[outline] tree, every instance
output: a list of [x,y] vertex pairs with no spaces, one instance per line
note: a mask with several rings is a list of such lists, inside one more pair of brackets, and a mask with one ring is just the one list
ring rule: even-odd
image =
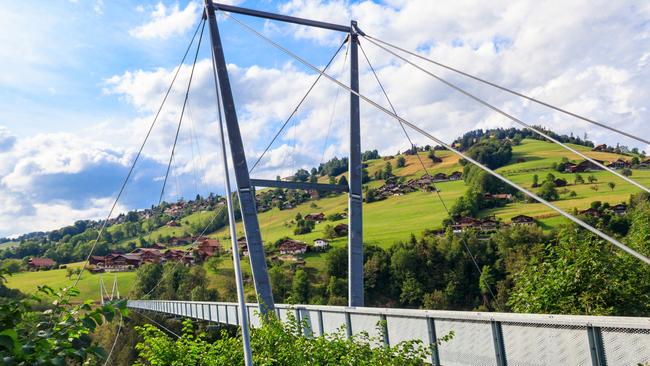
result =
[[366,203],[369,203],[374,202],[377,200],[376,197],[376,190],[372,188],[369,188],[366,192]]
[[334,248],[329,251],[326,257],[326,272],[329,277],[334,276],[340,278],[347,278],[347,248]]
[[616,186],[617,185],[613,182],[608,182],[608,187],[613,191]]
[[539,196],[544,199],[550,201],[554,201],[559,199],[559,195],[557,191],[553,182],[554,181],[550,181],[546,180],[542,185],[538,193]]
[[207,260],[206,264],[209,270],[216,274],[220,273],[219,272],[219,268],[222,262],[223,262],[223,258],[219,256],[212,256]]
[[398,156],[396,165],[398,168],[404,167],[406,164],[406,160],[404,156]]
[[342,185],[347,186],[348,184],[348,183],[347,179],[345,175],[343,175],[339,178],[338,183],[338,185]]
[[[638,156],[634,156],[631,160],[631,165],[638,165],[640,162],[640,160]],[[638,148],[637,151],[638,153]]]
[[483,305],[488,309],[490,309],[490,301],[488,295],[490,294],[491,290],[495,283],[495,280],[492,274],[491,266],[485,264],[482,269],[481,274],[479,280],[479,286],[481,293],[483,301]]
[[624,168],[621,172],[621,174],[627,177],[633,176],[632,175],[632,170],[628,168]]
[[[561,230],[557,235],[557,243],[546,247],[545,252],[533,257],[531,262],[520,271],[515,278],[515,287],[508,303],[515,312],[577,314],[596,315],[621,315],[634,316],[648,313],[650,301],[650,272],[634,258],[619,250],[613,250],[610,244],[587,232],[571,227]],[[636,243],[634,235],[643,231],[648,232],[647,220],[641,227],[632,226],[626,242]],[[637,243],[646,244],[642,240]]]
[[588,177],[588,181],[590,184],[598,181],[598,179],[593,175],[589,175]]
[[294,181],[303,182],[307,182],[310,176],[309,172],[304,169],[299,169],[294,175],[293,179]]
[[539,186],[539,178],[537,174],[533,175],[533,180],[532,187],[535,188]]
[[575,175],[574,184],[578,185],[579,184],[584,184],[584,179],[581,174],[577,174]]
[[386,179],[392,176],[392,165],[390,161],[387,161],[385,164],[383,171],[383,178]]
[[[98,306],[93,306],[90,300],[74,306],[70,299],[79,295],[77,288],[69,288],[56,291],[48,286],[39,286],[38,295],[43,295],[44,299],[36,297],[27,299],[3,298],[0,302],[0,332],[2,341],[0,345],[0,360],[7,365],[89,365],[102,364],[106,356],[106,352],[91,335],[101,325],[114,319],[128,315],[125,301]],[[0,270],[0,284],[4,286],[6,271]],[[47,311],[43,311],[42,304],[47,304]],[[40,304],[35,304],[33,300],[44,301]]]
[[308,303],[310,289],[310,285],[307,273],[302,269],[298,269],[294,274],[293,281],[292,279],[291,300],[295,303],[300,304],[304,304]]
[[423,286],[412,274],[408,274],[402,284],[401,288],[400,301],[403,305],[408,306],[417,306],[421,305],[424,292]]
[[323,230],[323,234],[326,239],[332,239],[336,237],[337,237],[336,231],[335,230],[333,226],[328,224],[328,225],[325,226]]

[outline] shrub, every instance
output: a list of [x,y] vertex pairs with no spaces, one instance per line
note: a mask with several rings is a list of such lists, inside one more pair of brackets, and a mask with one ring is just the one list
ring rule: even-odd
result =
[[[381,347],[383,340],[383,326],[377,325],[380,336],[372,337],[365,333],[356,334],[348,338],[343,327],[333,334],[317,337],[304,337],[303,332],[307,326],[306,320],[299,321],[289,312],[287,321],[283,323],[272,315],[262,326],[251,330],[251,345],[254,364],[273,365],[398,365],[404,366],[423,365],[423,360],[431,356],[431,348],[418,340],[402,342],[394,346]],[[174,340],[157,328],[149,324],[136,328],[143,340],[135,346],[139,356],[138,365],[243,365],[243,353],[240,335],[230,335],[227,331],[223,330],[219,339],[213,343],[206,341],[206,333],[195,334],[190,320],[184,320],[181,338]],[[453,338],[453,331],[437,340],[438,345]]]

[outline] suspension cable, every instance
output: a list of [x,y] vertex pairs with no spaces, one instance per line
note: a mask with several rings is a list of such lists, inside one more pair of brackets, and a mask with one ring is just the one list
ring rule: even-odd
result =
[[120,336],[123,325],[123,316],[120,311],[120,322],[113,342],[104,364],[104,366],[108,365],[118,340],[119,336]]
[[130,178],[149,138],[154,127],[170,93],[182,66],[189,52],[197,34],[203,22],[199,22],[192,38],[183,56],[159,107],[138,151],[126,177],[125,178],[106,218],[103,222],[90,250],[72,287],[76,287],[81,278],[82,273],[88,264],[91,256],[108,224],[108,222],[124,192]]
[[[321,157],[319,164],[319,168],[324,161],[331,129],[335,116],[336,109],[341,90],[340,88],[336,88],[336,94],[333,102],[329,120],[328,125],[327,131],[323,146]],[[349,53],[350,45],[349,35],[348,38],[348,46],[346,47],[346,51],[344,57],[343,62],[340,69],[339,74],[342,74],[345,66],[347,63],[347,58]]]
[[[314,88],[322,76],[319,74],[318,76],[311,85],[290,114],[281,127],[274,136],[268,145],[263,152],[257,159],[249,171],[249,175],[255,169],[276,140],[284,129],[289,123],[307,98],[310,93]],[[327,70],[343,47],[346,43],[345,39],[330,59],[326,65],[323,70]]]
[[511,120],[516,123],[529,129],[549,140],[559,145],[565,149],[585,159],[595,165],[615,175],[633,185],[649,193],[650,189],[642,185],[634,180],[619,173],[596,160],[591,158],[575,149],[563,143],[546,133],[493,105],[481,98],[446,80],[414,63],[391,50],[372,40],[373,39],[365,38],[370,42],[387,52],[434,78],[451,88]]
[[178,125],[176,131],[174,140],[165,176],[160,194],[158,205],[160,205],[162,201],[164,194],[166,185],[174,156],[177,143],[183,119],[188,100],[194,73],[197,60],[200,49],[203,33],[205,26],[205,20],[203,24],[197,45],[197,47],[194,58],[186,91],[180,115]]
[[535,98],[489,81],[455,68],[434,60],[428,58],[415,52],[410,51],[398,46],[366,34],[365,33],[364,37],[374,40],[383,44],[438,66],[493,87],[528,100],[557,111],[609,130],[628,137],[642,143],[650,145],[650,140],[640,137],[613,127],[559,107],[553,105]]
[[177,338],[181,338],[181,336],[180,336],[168,328],[164,326],[150,317],[144,314],[146,313],[139,311],[134,311],[137,313],[143,316],[154,323],[159,327],[165,330],[169,333]]
[[412,129],[444,147],[502,181],[532,198],[557,212],[568,219],[616,246],[622,250],[644,262],[650,265],[650,259],[632,249],[605,233],[593,227],[576,217],[566,212],[544,199],[511,181],[495,171],[487,167],[419,127],[400,116],[393,113],[373,100],[349,87],[328,74],[322,71],[307,61],[259,32],[230,14],[222,12],[227,16],[246,29],[284,53],[290,56],[308,68],[316,72],[321,74],[329,80],[357,96],[384,113],[392,117],[401,121]]
[[[365,59],[390,107],[393,113],[397,115],[396,110],[387,93],[365,51],[359,42],[359,46]],[[429,172],[417,151],[416,147],[402,122],[399,119],[397,120],[420,163],[426,175],[432,177]],[[479,274],[479,281],[482,271],[475,258],[471,250],[463,238],[461,240],[466,250],[475,267]],[[439,191],[432,181],[432,185],[436,193],[439,200],[447,214],[454,223],[456,222],[454,218],[444,201]],[[483,281],[495,303],[497,310],[501,312],[501,308],[495,295],[488,282],[484,279]]]

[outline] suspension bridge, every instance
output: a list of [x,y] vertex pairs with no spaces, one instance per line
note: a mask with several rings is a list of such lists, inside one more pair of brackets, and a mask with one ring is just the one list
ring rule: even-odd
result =
[[[435,347],[428,362],[437,365],[634,365],[650,362],[650,318],[614,317],[445,311],[377,308],[364,307],[362,177],[360,112],[361,102],[394,119],[400,126],[410,144],[414,146],[409,132],[420,134],[571,221],[639,260],[639,265],[650,265],[650,259],[611,236],[558,207],[475,160],[398,113],[362,45],[371,45],[443,84],[453,91],[558,145],[646,192],[650,193],[649,188],[559,141],[549,134],[445,79],[413,59],[422,61],[542,106],[646,144],[650,142],[636,134],[621,130],[449,66],[373,36],[355,21],[341,25],[205,1],[203,16],[181,61],[182,66],[198,34],[198,43],[160,199],[162,199],[169,174],[206,24],[208,25],[215,91],[215,101],[219,123],[227,205],[231,238],[237,237],[227,154],[229,148],[254,285],[259,304],[245,304],[237,241],[231,239],[238,296],[238,303],[155,300],[148,298],[160,282],[140,299],[128,299],[128,307],[136,311],[151,312],[241,327],[247,366],[252,363],[248,334],[249,327],[259,326],[267,314],[273,313],[283,320],[290,314],[305,322],[304,336],[321,336],[343,327],[349,335],[361,332],[376,333],[378,321],[383,327],[381,335],[385,344],[393,345],[405,340],[418,339],[433,346],[437,338],[453,330],[455,337],[440,347]],[[287,305],[274,303],[257,213],[255,187],[268,187],[325,191],[348,192],[348,306]],[[259,158],[249,170],[217,20],[217,13],[315,73],[317,77]],[[251,178],[253,171],[316,85],[320,80],[326,80],[349,94],[349,162],[347,186]],[[344,34],[345,39],[323,70],[241,20],[238,15],[254,17],[327,30]],[[389,107],[361,93],[359,79],[359,50],[363,56]],[[179,66],[108,216],[112,215],[173,86],[180,70]],[[328,70],[336,56],[345,46],[350,68],[349,85],[335,78]],[[109,296],[102,281],[102,300],[116,298],[116,283]],[[98,240],[105,228],[106,219],[99,232]]]

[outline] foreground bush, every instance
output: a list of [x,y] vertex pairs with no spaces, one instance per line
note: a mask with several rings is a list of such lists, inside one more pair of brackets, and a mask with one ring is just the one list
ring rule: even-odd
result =
[[[397,365],[401,366],[424,365],[423,360],[430,357],[431,349],[418,340],[403,342],[393,347],[383,346],[381,337],[371,337],[367,334],[360,334],[348,339],[343,330],[325,337],[303,337],[303,330],[306,323],[297,322],[294,317],[283,323],[272,316],[261,328],[253,329],[251,335],[251,342],[254,364],[259,365]],[[149,324],[136,328],[144,340],[136,346],[139,356],[138,365],[240,365],[244,363],[241,336],[229,336],[226,330],[222,331],[220,339],[213,343],[206,341],[204,332],[195,335],[191,320],[184,320],[181,338],[173,339],[154,326]],[[438,340],[439,343],[451,339],[452,333]]]
[[[70,298],[78,295],[79,291],[73,287],[56,291],[48,286],[39,286],[39,293],[43,298],[36,297],[24,298],[0,297],[0,365],[94,365],[104,361],[107,353],[90,336],[97,326],[110,321],[117,315],[126,316],[128,312],[124,301],[93,308],[91,301],[78,305],[71,304]],[[6,272],[0,271],[0,285],[4,286]],[[52,301],[48,304],[43,302],[47,299]]]

